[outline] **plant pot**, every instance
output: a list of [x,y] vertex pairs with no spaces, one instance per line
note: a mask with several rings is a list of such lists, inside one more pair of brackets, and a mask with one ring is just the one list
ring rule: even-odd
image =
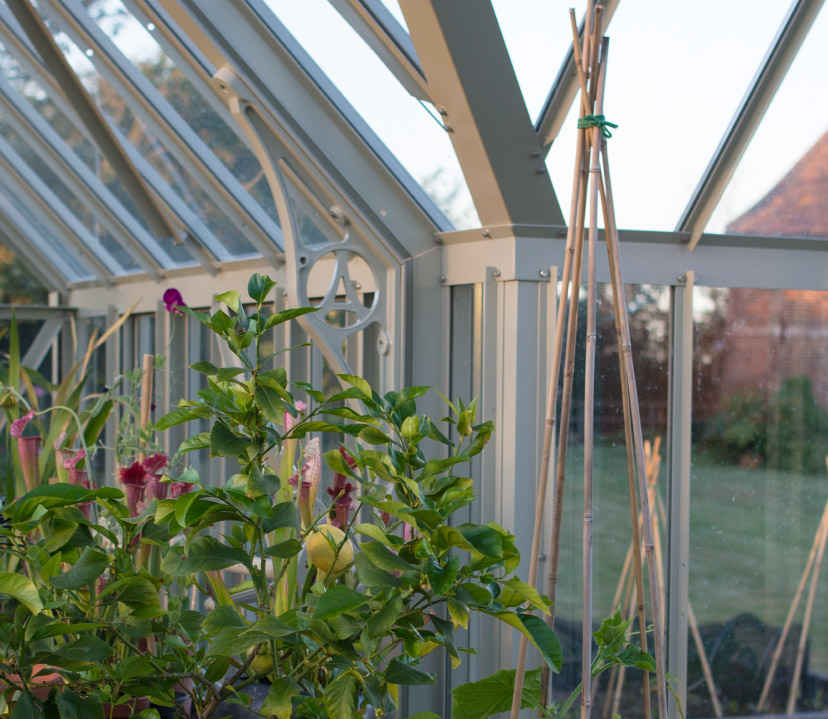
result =
[[[186,716],[191,716],[192,702],[190,697],[186,692],[180,691],[175,691],[175,701],[178,708],[183,711]],[[151,707],[157,710],[161,719],[176,719],[181,716],[176,707],[170,707],[151,704]]]
[[262,705],[270,690],[270,684],[250,684],[240,691],[251,697],[251,702],[247,707],[240,704],[224,702],[220,703],[215,712],[215,717],[227,717],[230,719],[261,719],[261,715],[258,713]]
[[[52,686],[62,684],[64,679],[61,674],[57,672],[46,672],[50,667],[44,664],[35,664],[32,671],[33,679],[31,680],[32,690],[35,697],[42,700],[47,699]],[[19,675],[10,675],[10,679],[15,683],[19,682]],[[0,692],[5,688],[6,684],[0,680]]]

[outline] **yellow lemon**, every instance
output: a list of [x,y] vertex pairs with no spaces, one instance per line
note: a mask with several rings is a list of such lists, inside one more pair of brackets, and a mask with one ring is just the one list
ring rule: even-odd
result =
[[[342,544],[345,535],[341,529],[332,525],[323,525],[313,532],[307,540],[306,546],[308,559],[316,568],[325,573],[337,573],[345,569],[353,559],[354,551],[351,541],[347,540]],[[337,556],[327,538],[328,536],[337,547],[342,543]]]
[[[273,659],[270,644],[266,643],[260,647],[258,652],[251,662],[249,667],[254,671],[261,674],[270,673],[273,669]],[[248,654],[252,653],[254,648],[251,648],[248,652]]]

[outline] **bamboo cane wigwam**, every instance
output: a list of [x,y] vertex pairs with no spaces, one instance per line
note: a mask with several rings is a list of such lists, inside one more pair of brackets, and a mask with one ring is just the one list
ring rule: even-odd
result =
[[[595,271],[599,199],[603,209],[622,381],[626,441],[628,456],[636,591],[630,593],[637,600],[639,627],[647,627],[644,611],[643,573],[641,543],[648,570],[659,719],[667,718],[663,625],[659,594],[660,581],[656,561],[647,471],[630,339],[606,142],[608,133],[603,115],[603,89],[606,76],[608,39],[602,37],[602,8],[589,0],[582,41],[571,13],[573,28],[573,50],[581,91],[579,127],[572,200],[549,392],[529,575],[529,583],[536,583],[543,508],[545,504],[558,383],[562,354],[564,366],[555,488],[555,501],[547,596],[554,603],[557,586],[560,551],[560,532],[578,317],[578,305],[588,196],[590,213],[587,266],[587,354],[585,370],[583,584],[583,634],[581,719],[589,719],[591,712],[592,568],[592,474],[594,455],[593,434],[596,278]],[[510,719],[519,717],[526,658],[527,640],[522,635]],[[549,670],[543,666],[540,703],[549,704]],[[643,703],[645,719],[650,718],[650,686],[645,673]],[[569,307],[565,349],[563,323],[567,301]],[[646,631],[641,631],[642,649],[646,650]],[[547,619],[551,626],[555,616],[551,612]]]

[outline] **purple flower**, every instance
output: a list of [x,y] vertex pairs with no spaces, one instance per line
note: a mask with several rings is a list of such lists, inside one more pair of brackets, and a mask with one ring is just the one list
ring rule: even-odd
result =
[[146,484],[146,472],[142,463],[137,461],[132,463],[129,467],[120,467],[118,474],[119,480],[123,486],[125,492],[127,505],[130,512],[130,516],[138,516],[138,504],[143,502]]
[[[347,526],[350,512],[355,508],[356,503],[352,498],[352,494],[356,491],[356,487],[350,483],[344,475],[337,473],[334,476],[334,482],[333,487],[326,489],[327,493],[335,500],[334,505],[335,516],[331,520],[331,524],[342,529]],[[349,468],[352,469],[356,466],[356,461],[344,447],[340,446],[339,450],[342,457]]]
[[18,452],[26,488],[30,491],[40,485],[39,458],[41,437],[24,437],[23,432],[29,422],[35,415],[34,411],[29,411],[26,415],[12,422],[10,429],[11,436],[17,439]]
[[174,288],[169,288],[164,293],[162,298],[167,311],[173,314],[185,314],[178,308],[186,306],[180,291]]
[[169,462],[167,455],[162,453],[154,453],[145,459],[142,464],[145,471],[145,478],[147,491],[149,496],[161,500],[167,496],[169,485],[161,482],[162,470],[168,466]]

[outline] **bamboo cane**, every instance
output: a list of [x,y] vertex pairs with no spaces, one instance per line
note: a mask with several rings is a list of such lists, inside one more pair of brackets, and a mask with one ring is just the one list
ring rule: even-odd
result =
[[[142,366],[142,380],[140,404],[140,426],[141,430],[146,430],[149,426],[151,414],[154,359],[154,355],[150,354],[144,354]],[[145,458],[146,454],[142,447],[137,459],[142,462]]]
[[[575,241],[575,230],[578,205],[578,182],[581,171],[578,160],[583,153],[584,143],[584,133],[579,132],[576,151],[576,163],[570,211],[570,223],[568,228],[560,300],[557,313],[546,413],[541,462],[538,481],[537,501],[534,523],[528,582],[532,587],[536,584],[543,520],[543,513],[546,503],[551,457],[552,440],[555,427],[555,417],[557,406],[558,382],[560,370],[565,319]],[[515,681],[512,716],[516,719],[515,706],[518,712],[524,679],[528,641],[526,636],[521,634]],[[550,291],[555,291],[553,279]],[[577,295],[573,298],[577,304]]]
[[[598,235],[598,217],[599,191],[597,179],[600,173],[600,150],[603,138],[599,127],[594,127],[592,134],[592,148],[590,210],[587,268],[587,314],[584,401],[584,453],[583,526],[582,661],[581,719],[590,719],[591,713],[592,624],[593,518],[594,423],[595,375],[595,364],[597,337],[596,321],[597,307],[596,250]],[[601,48],[600,65],[598,55],[598,42],[595,36],[592,51],[592,62],[593,74],[597,69],[595,100],[596,114],[602,113],[606,73],[606,55],[609,39],[604,38]],[[595,9],[595,29],[600,30],[601,7]]]
[[[819,576],[827,539],[828,539],[828,528],[822,526],[818,549],[813,565],[810,588],[801,631],[793,676],[786,711],[788,717],[793,714],[797,697],[799,680],[801,675],[808,633],[812,616],[818,585]],[[828,456],[825,463],[828,464]]]
[[[648,643],[646,633],[646,619],[641,544],[640,540],[641,522],[638,510],[634,460],[635,449],[632,425],[633,421],[628,387],[625,379],[627,375],[625,363],[627,359],[619,349],[619,371],[621,375],[622,402],[625,430],[625,440],[632,534],[631,551],[634,559],[637,605],[637,613],[640,631],[639,642],[642,651],[648,651]],[[623,286],[620,295],[613,289],[614,321],[617,341],[620,349],[623,339],[621,324],[622,304],[625,308]],[[642,677],[643,693],[643,709],[644,719],[650,719],[651,713],[649,682],[649,672],[644,672]],[[608,206],[603,178],[599,182],[604,212],[605,233],[613,220],[609,216]],[[614,289],[616,283],[614,263],[610,263],[611,283]],[[649,462],[645,459],[645,471],[649,482]],[[619,673],[619,682],[623,682],[624,671]]]
[[[657,585],[657,572],[655,562],[651,515],[647,487],[647,479],[644,473],[643,441],[636,382],[633,368],[628,317],[625,304],[620,303],[620,317],[622,329],[622,343],[619,347],[619,355],[626,354],[625,369],[630,401],[638,472],[639,492],[644,531],[644,545],[649,575],[651,611],[653,619],[653,637],[656,672],[659,719],[667,719],[667,699],[666,676],[664,664],[664,642]],[[617,228],[615,224],[615,216],[607,147],[605,142],[601,147],[603,176],[605,185],[608,215],[610,219],[610,226],[606,228],[607,249],[610,263],[615,266],[613,281],[615,294],[621,295],[624,287],[620,261]]]
[[767,700],[773,678],[776,672],[780,658],[796,612],[815,559],[817,551],[823,535],[828,527],[828,501],[826,503],[805,567],[798,585],[781,633],[773,654],[772,659],[763,687],[757,707],[757,712],[761,712]]
[[709,664],[707,656],[692,607],[688,601],[688,621],[690,628],[692,637],[700,659],[704,678],[711,700],[716,717],[723,717],[723,712],[717,694],[713,677],[712,670]]
[[[579,309],[578,297],[581,284],[585,216],[588,173],[587,159],[588,143],[585,129],[579,129],[578,134],[578,143],[575,166],[577,201],[575,216],[571,218],[569,231],[573,232],[574,241],[572,278],[567,326],[566,345],[561,396],[560,420],[558,426],[558,453],[556,464],[554,511],[548,574],[548,595],[552,603],[547,621],[551,628],[554,623],[556,594],[560,554],[560,544],[566,464],[574,371],[575,350]],[[540,706],[548,704],[549,695],[550,669],[545,664],[542,668]],[[588,95],[584,93],[582,84],[581,112],[588,112],[589,102]],[[574,45],[576,56],[581,57],[577,41]],[[588,39],[585,31],[585,48]]]

